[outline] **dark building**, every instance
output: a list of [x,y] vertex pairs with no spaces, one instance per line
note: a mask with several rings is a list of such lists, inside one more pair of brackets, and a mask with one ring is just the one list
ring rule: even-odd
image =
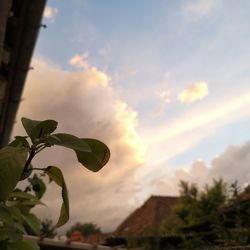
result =
[[0,0],[0,148],[8,143],[9,139],[15,120],[16,113],[21,99],[22,92],[27,74],[30,69],[30,62],[41,25],[41,21],[46,1],[47,0]]

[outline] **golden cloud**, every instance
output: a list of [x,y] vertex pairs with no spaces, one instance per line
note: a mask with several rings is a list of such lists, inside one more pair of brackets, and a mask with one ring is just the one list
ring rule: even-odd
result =
[[78,54],[75,55],[67,62],[71,65],[81,69],[87,69],[91,68],[91,67],[87,61],[88,55],[87,53],[83,54],[80,54],[82,55]]
[[43,16],[48,19],[53,20],[57,13],[58,13],[58,9],[57,8],[53,8],[49,6],[46,6],[44,11]]
[[178,96],[178,100],[182,103],[191,103],[202,99],[208,95],[208,87],[206,82],[202,81],[203,82],[198,82],[191,85],[186,89],[179,94]]
[[[13,135],[24,134],[20,124],[20,118],[24,116],[39,120],[46,119],[56,119],[59,123],[58,132],[67,132],[82,137],[93,137],[103,141],[108,145],[111,151],[111,159],[107,166],[98,173],[93,173],[81,167],[76,161],[74,154],[62,148],[53,149],[43,152],[33,164],[43,166],[50,164],[62,167],[70,191],[71,217],[69,224],[79,221],[87,221],[91,220],[107,230],[113,229],[127,214],[130,210],[129,201],[134,195],[137,184],[135,173],[144,160],[142,143],[136,128],[137,124],[137,112],[118,98],[114,89],[110,86],[108,75],[92,67],[88,69],[75,72],[63,70],[44,59],[35,59],[33,63],[36,69],[29,74],[23,95],[24,100],[21,104],[18,112],[17,121]],[[60,193],[53,185],[49,185],[47,195],[43,201],[48,204],[48,209],[42,208],[37,209],[40,215],[57,217],[60,204]]]

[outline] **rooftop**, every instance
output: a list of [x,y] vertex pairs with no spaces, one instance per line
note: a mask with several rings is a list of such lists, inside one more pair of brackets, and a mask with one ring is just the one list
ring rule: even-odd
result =
[[124,220],[117,228],[114,233],[115,236],[136,235],[148,235],[152,234],[152,230],[153,230],[160,226],[161,223],[164,219],[170,212],[172,206],[178,203],[179,199],[178,197],[162,196],[151,196],[142,206],[137,209]]

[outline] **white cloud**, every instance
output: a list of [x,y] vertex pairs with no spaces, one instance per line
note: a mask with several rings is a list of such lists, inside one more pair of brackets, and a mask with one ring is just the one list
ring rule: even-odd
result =
[[163,91],[159,91],[156,93],[159,98],[160,98],[161,102],[157,105],[153,111],[153,116],[156,117],[162,116],[164,113],[164,109],[165,111],[166,104],[171,102],[171,97],[170,99],[171,94],[169,90],[161,90]]
[[[202,106],[198,108],[190,110],[185,114],[168,121],[159,126],[151,128],[145,129],[141,133],[146,150],[145,159],[146,165],[141,172],[142,183],[147,178],[152,179],[155,174],[161,171],[170,159],[179,155],[193,148],[204,139],[216,133],[216,131],[224,126],[241,120],[250,116],[250,112],[249,108],[250,102],[250,91],[246,91],[237,97],[225,96],[225,99],[215,102],[212,105]],[[166,165],[165,169],[168,168]]]
[[54,19],[58,12],[58,9],[57,8],[49,7],[51,6],[46,6],[43,14],[44,17],[52,21],[54,21]]
[[198,82],[191,85],[180,93],[178,96],[178,100],[182,103],[191,103],[202,99],[208,95],[208,88],[207,83],[202,81],[203,82]]
[[165,176],[160,180],[156,180],[152,183],[154,186],[154,192],[160,194],[167,194],[178,195],[178,184],[180,180],[184,180],[189,182],[196,183],[200,188],[204,188],[204,184],[212,184],[213,179],[217,179],[222,178],[229,185],[236,180],[238,181],[239,185],[243,188],[250,183],[250,175],[249,171],[250,159],[250,141],[249,141],[241,145],[234,145],[228,146],[226,150],[221,154],[217,156],[212,160],[210,165],[206,165],[202,160],[198,160],[194,161],[190,168],[187,169],[183,168],[175,171],[174,175],[171,176],[173,177]]
[[250,174],[249,170],[250,162],[250,141],[249,141],[242,145],[232,145],[227,148],[224,152],[213,159],[211,163],[210,176],[218,178],[218,177],[222,177],[227,181],[231,183],[235,180],[238,180],[241,185],[245,185],[249,183],[250,181]]
[[212,10],[218,5],[219,1],[220,0],[189,0],[191,1],[186,1],[183,7],[182,8],[182,12],[186,15],[192,19],[199,19],[206,16],[211,13]]
[[162,91],[157,93],[160,98],[166,103],[169,103],[171,101],[170,96],[170,91],[168,90],[164,90],[166,91]]
[[77,67],[75,68],[84,69],[90,69],[91,67],[91,65],[87,62],[88,56],[88,54],[86,53],[84,54],[80,54],[82,55],[77,54],[72,57],[68,62],[70,65]]
[[[83,137],[93,137],[104,141],[111,150],[111,160],[105,168],[96,174],[86,170],[77,163],[74,154],[62,148],[53,149],[42,152],[41,156],[35,161],[35,165],[44,166],[50,164],[62,167],[70,193],[71,215],[70,224],[79,221],[91,221],[98,224],[106,230],[111,230],[125,217],[130,209],[129,201],[138,187],[135,173],[144,160],[143,151],[139,136],[136,130],[137,122],[137,113],[125,103],[118,99],[114,90],[109,84],[108,76],[104,73],[92,68],[83,71],[71,72],[65,71],[45,60],[35,59],[33,63],[35,67],[34,71],[30,72],[23,95],[24,100],[21,104],[17,118],[18,122],[15,127],[13,134],[24,134],[20,124],[20,118],[24,116],[39,120],[52,118],[59,122],[58,132],[67,132]],[[54,219],[58,216],[61,200],[59,190],[54,185],[50,185],[44,202],[48,205],[48,209],[42,207],[38,209],[40,215],[50,216]]]
[[[151,194],[173,195],[178,193],[178,186],[177,184],[180,179],[186,179],[190,181],[197,181],[204,184],[212,180],[212,177],[221,176],[225,177],[225,181],[230,181],[230,177],[236,176],[242,184],[244,182],[243,178],[249,178],[249,175],[247,175],[246,164],[239,161],[237,162],[242,166],[237,169],[237,164],[232,165],[233,171],[222,167],[222,164],[215,164],[212,162],[212,171],[201,161],[197,161],[194,168],[190,170],[189,166],[179,166],[180,170],[175,172],[176,167],[169,165],[170,160],[179,156],[183,153],[187,152],[195,147],[206,138],[214,135],[220,129],[224,126],[237,122],[250,117],[250,112],[249,108],[250,102],[250,93],[248,89],[242,93],[238,93],[238,97],[232,96],[224,96],[223,100],[220,100],[211,104],[207,104],[190,110],[185,114],[168,121],[160,126],[146,129],[141,132],[144,144],[146,148],[145,153],[145,165],[138,173],[141,183],[145,188],[136,195],[141,199],[145,199]],[[229,165],[229,159],[223,166]],[[249,160],[245,156],[241,159]],[[246,153],[246,147],[242,147],[241,152],[244,148]],[[241,170],[243,174],[240,174]]]

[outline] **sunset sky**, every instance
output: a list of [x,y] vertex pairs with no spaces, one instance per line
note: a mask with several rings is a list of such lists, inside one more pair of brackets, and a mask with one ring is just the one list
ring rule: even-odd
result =
[[[42,154],[35,164],[44,166],[55,164],[63,169],[70,193],[71,209],[71,220],[64,229],[77,221],[97,223],[105,231],[113,230],[128,214],[141,204],[151,195],[178,195],[178,181],[182,179],[195,182],[201,186],[215,178],[223,177],[228,183],[238,180],[243,187],[250,181],[250,0],[190,0],[186,1],[146,0],[127,1],[117,0],[49,0],[44,13],[43,23],[47,25],[47,29],[41,29],[32,63],[34,70],[30,71],[27,81],[13,134],[23,134],[19,120],[23,116],[39,120],[52,118],[59,122],[58,131],[71,133],[83,137],[95,137],[105,142],[111,149],[111,160],[103,170],[98,173],[92,173],[80,166],[76,161],[74,154],[60,148]],[[50,217],[56,220],[61,202],[59,190],[51,184],[45,200],[49,208],[42,207],[37,210],[42,217]]]

